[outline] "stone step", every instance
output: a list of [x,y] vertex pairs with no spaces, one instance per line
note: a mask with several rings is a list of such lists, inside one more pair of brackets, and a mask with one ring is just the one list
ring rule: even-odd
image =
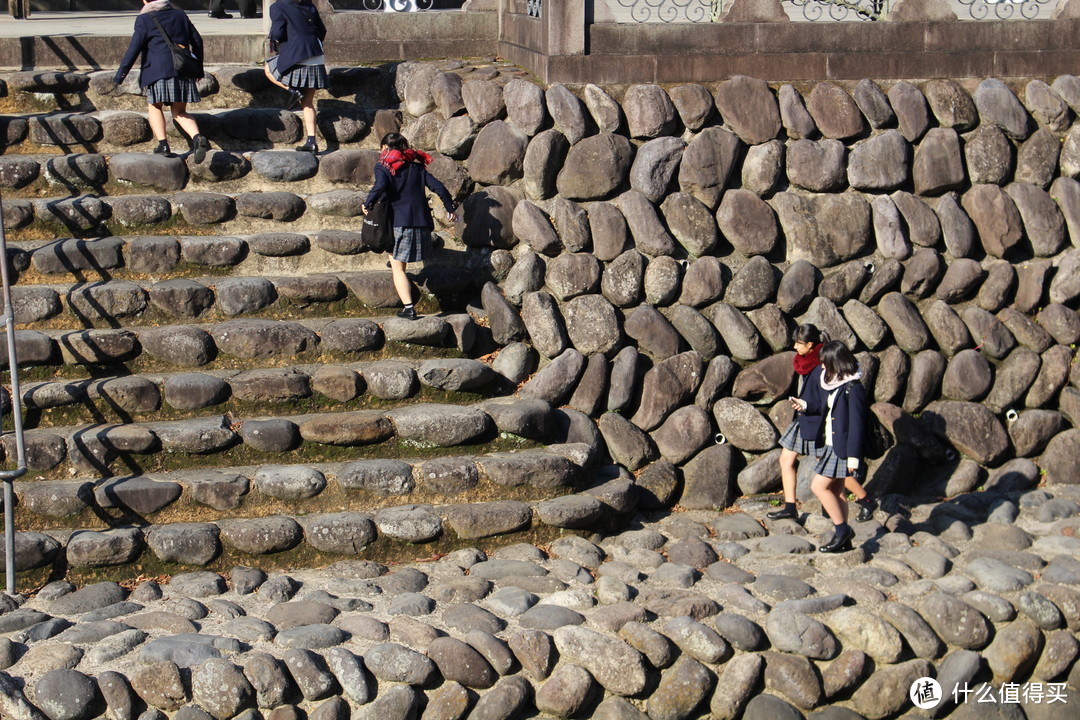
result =
[[[102,154],[67,155],[41,164],[23,155],[0,159],[0,172],[21,173],[37,178],[16,191],[5,191],[3,201],[5,230],[40,229],[36,237],[84,236],[166,229],[177,233],[206,234],[210,228],[222,233],[282,232],[282,228],[299,220],[310,229],[361,228],[363,203],[370,187],[378,152],[371,150],[338,150],[319,156],[288,150],[259,151],[248,157],[235,153],[212,150],[201,165],[195,165],[192,157],[166,157],[152,154],[148,152],[115,154],[106,159]],[[427,168],[460,201],[473,185],[464,170],[450,158],[438,157]],[[446,228],[440,202],[434,213],[437,228]],[[361,250],[353,243],[337,252],[351,255]],[[253,165],[263,171],[245,178]]]
[[[112,81],[116,69],[85,72],[26,71],[0,74],[0,86],[6,85],[7,107],[19,111],[35,113],[74,109],[83,112],[115,110],[146,111],[146,101],[139,84],[140,70],[136,65],[118,88]],[[289,94],[266,79],[262,66],[224,65],[206,65],[198,86],[202,101],[190,105],[190,109],[279,108],[284,106]],[[394,65],[327,67],[329,87],[319,93],[323,107],[371,111],[397,105]]]
[[[343,410],[295,414],[287,412],[268,413],[272,400],[254,408],[239,406],[215,414],[193,413],[182,419],[135,419],[112,425],[104,416],[92,423],[28,430],[24,437],[28,465],[35,478],[106,477],[136,474],[147,469],[210,468],[256,462],[281,463],[301,455],[312,462],[362,457],[407,457],[420,449],[442,455],[446,449],[461,446],[507,445],[512,449],[521,437],[533,442],[549,440],[560,427],[568,427],[563,415],[553,417],[550,405],[542,401],[495,397],[474,405],[441,404],[435,396],[405,403],[398,401],[357,405]],[[287,382],[301,385],[307,376],[287,370],[276,374],[267,371],[253,377],[267,392],[288,391]],[[407,378],[404,368],[387,363],[375,368]],[[9,458],[15,455],[14,435],[3,436],[3,445]],[[458,399],[473,403],[484,396],[470,395]],[[573,432],[595,438],[586,427]],[[460,367],[445,362],[442,367],[451,371]],[[135,386],[132,391],[150,388]]]
[[486,363],[470,359],[444,358],[430,359],[391,358],[377,361],[299,365],[276,368],[263,367],[170,374],[103,376],[82,379],[23,383],[20,390],[27,413],[26,429],[39,429],[73,424],[78,418],[105,423],[146,422],[185,419],[195,411],[213,408],[224,414],[246,417],[263,412],[326,412],[387,407],[402,401],[446,402],[448,396],[465,402],[501,394],[510,384]]
[[[543,448],[521,438],[455,449],[419,450],[415,445],[377,456],[339,454],[337,461],[322,460],[310,447],[297,452],[312,458],[301,463],[272,462],[290,458],[268,456],[265,464],[231,465],[227,462],[213,467],[131,473],[119,476],[28,480],[18,483],[16,516],[19,529],[39,531],[70,527],[96,529],[138,521],[158,523],[205,522],[223,518],[252,518],[284,513],[302,515],[346,509],[368,512],[395,505],[466,503],[496,499],[531,501],[552,500],[580,488],[612,483],[599,493],[616,492],[618,497],[604,498],[623,512],[634,506],[626,496],[634,481],[626,472],[612,466],[592,467],[600,451],[589,443],[562,443]],[[544,508],[544,521],[566,527],[580,526],[600,517],[600,504],[565,501]],[[263,422],[259,431],[267,438],[273,432],[272,419]]]
[[[163,280],[118,279],[70,284],[17,284],[12,289],[12,305],[16,323],[23,329],[63,328],[81,324],[88,328],[153,327],[194,320],[206,323],[226,321],[239,316],[266,319],[313,319],[342,316],[355,318],[367,315],[384,316],[386,308],[400,306],[389,271],[376,271],[273,276],[179,277],[164,269],[171,277]],[[144,258],[151,264],[176,262],[176,258],[156,251],[164,249],[176,255],[181,244],[170,238],[161,238],[159,242],[146,243],[148,253],[157,256]],[[421,313],[438,312],[444,305],[422,277],[414,277],[422,294],[427,294],[420,306]]]
[[[422,544],[436,553],[472,540],[510,534],[541,533],[549,540],[558,536],[556,531],[609,522],[634,508],[635,487],[632,478],[610,481],[567,494],[567,485],[554,494],[550,488],[516,493],[513,499],[485,501],[482,492],[462,493],[453,497],[416,491],[407,495],[382,497],[366,508],[341,510],[311,501],[280,500],[283,495],[331,483],[320,491],[356,507],[355,490],[340,484],[375,473],[388,474],[389,461],[363,461],[319,469],[306,466],[274,466],[225,469],[212,473],[167,476],[173,479],[142,476],[96,484],[68,482],[22,487],[20,501],[54,512],[69,512],[81,504],[82,512],[64,519],[65,523],[96,512],[113,517],[119,510],[144,521],[138,527],[122,521],[108,525],[90,520],[78,530],[44,527],[18,533],[19,571],[31,570],[64,557],[76,574],[89,568],[134,563],[140,558],[166,564],[172,572],[199,566],[224,569],[235,565],[254,564],[266,567],[315,550],[322,565],[345,556],[390,560],[417,553],[410,545]],[[530,464],[546,467],[556,460],[569,464],[560,453],[578,454],[578,448],[563,446],[544,451],[456,459],[462,466],[470,462],[482,473],[484,464],[511,461],[526,467]],[[252,504],[264,514],[233,515],[232,501],[242,502],[240,512]],[[415,496],[427,496],[430,502],[406,502]],[[158,508],[143,514],[137,507]],[[399,463],[407,475],[409,464]],[[484,477],[479,488],[490,482]]]
[[[67,366],[66,375],[71,376],[70,368],[93,367],[95,372],[122,365],[124,372],[145,373],[191,368],[210,370],[243,367],[252,360],[268,364],[351,361],[361,357],[394,357],[394,350],[410,349],[410,355],[440,357],[472,350],[480,337],[480,349],[487,349],[487,333],[466,314],[428,315],[415,320],[392,317],[329,317],[297,320],[237,319],[211,324],[183,324],[136,328],[15,330],[17,355],[26,383],[53,377],[57,366]],[[47,375],[42,369],[35,374],[34,367],[53,368]],[[0,361],[6,364],[6,354]]]
[[[388,256],[365,245],[358,230],[333,229],[296,232],[302,228],[290,228],[293,232],[273,232],[242,235],[135,235],[19,241],[9,241],[8,250],[18,287],[64,283],[81,284],[119,280],[151,285],[165,278],[169,280],[187,279],[196,282],[222,282],[208,279],[223,276],[275,278],[282,294],[303,303],[310,301],[297,288],[325,282],[324,276],[334,276],[367,306],[386,307],[398,304],[388,269]],[[432,238],[433,252],[421,271],[410,277],[427,292],[441,298],[461,296],[471,297],[478,290],[479,276],[473,267],[484,261],[480,256],[466,256],[448,233],[435,233]]]

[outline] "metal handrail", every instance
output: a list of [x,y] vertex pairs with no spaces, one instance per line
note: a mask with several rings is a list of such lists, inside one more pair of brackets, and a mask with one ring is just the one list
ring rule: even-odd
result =
[[[3,297],[3,319],[7,340],[8,360],[11,377],[11,397],[13,429],[15,433],[17,466],[13,469],[0,471],[0,480],[4,485],[4,537],[6,592],[10,595],[15,595],[15,565],[14,480],[24,475],[27,471],[23,422],[14,329],[14,317],[11,299],[11,287],[6,240],[3,218],[2,196],[0,196],[0,291]],[[0,415],[0,434],[2,434],[2,415]]]

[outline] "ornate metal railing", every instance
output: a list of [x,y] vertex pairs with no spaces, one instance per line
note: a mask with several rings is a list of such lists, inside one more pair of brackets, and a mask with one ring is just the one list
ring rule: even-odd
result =
[[797,9],[806,21],[817,21],[821,20],[836,21],[861,20],[865,21],[882,20],[888,14],[891,4],[890,0],[783,0],[783,3]]
[[414,10],[430,10],[433,6],[435,0],[362,0],[362,8],[368,10],[381,10],[389,12],[408,12]]
[[973,19],[978,20],[991,19],[1035,19],[1040,13],[1057,5],[1058,0],[956,0],[962,5],[966,7],[968,15]]
[[619,5],[630,10],[631,19],[640,23],[660,21],[665,23],[680,22],[698,23],[703,22],[716,22],[723,11],[724,0],[617,0]]
[[[607,0],[620,22],[704,23],[718,21],[730,0],[621,0]],[[886,19],[896,0],[781,0],[783,7],[793,21],[878,21]],[[1048,18],[1059,0],[952,0],[947,4],[957,13],[959,20],[1027,20]],[[538,17],[541,0],[529,0],[530,14],[535,3]]]
[[529,17],[538,18],[542,17],[542,0],[527,0],[527,13]]

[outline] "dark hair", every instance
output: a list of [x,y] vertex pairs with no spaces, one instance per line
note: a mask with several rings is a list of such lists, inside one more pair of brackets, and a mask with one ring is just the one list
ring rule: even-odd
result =
[[382,139],[381,144],[393,150],[402,151],[409,148],[409,144],[407,138],[396,132],[392,132],[386,134]]
[[807,323],[798,326],[792,334],[792,342],[808,342],[814,345],[829,341],[829,335],[823,332],[815,325]]
[[833,382],[840,378],[854,375],[859,369],[858,363],[854,355],[848,347],[841,341],[829,341],[824,345],[819,354],[819,358],[824,370],[825,381]]

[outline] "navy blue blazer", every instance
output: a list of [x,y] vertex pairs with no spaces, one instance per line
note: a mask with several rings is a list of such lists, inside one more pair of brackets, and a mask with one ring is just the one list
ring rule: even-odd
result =
[[441,200],[447,213],[452,213],[454,209],[452,196],[441,182],[428,173],[422,164],[417,162],[409,162],[400,168],[393,177],[382,163],[375,164],[375,182],[364,203],[368,208],[384,195],[391,201],[393,220],[393,227],[416,227],[429,229],[434,227],[431,211],[424,191],[425,187],[431,189]]
[[807,402],[807,410],[799,412],[796,417],[801,437],[805,440],[813,440],[819,437],[824,418],[820,412],[812,413],[809,407],[826,407],[827,399],[825,391],[821,388],[820,379],[823,370],[820,364],[802,378],[803,382],[798,397]]
[[201,36],[183,11],[175,8],[140,13],[135,20],[133,37],[114,77],[114,82],[119,85],[130,71],[138,57],[142,56],[140,83],[141,87],[148,87],[158,80],[180,76],[173,68],[171,52],[151,16],[157,19],[173,42],[190,48],[199,61],[203,60],[203,44]]
[[832,445],[834,454],[840,457],[863,459],[863,449],[868,406],[866,391],[860,381],[850,381],[837,390],[832,412],[832,438],[824,438],[825,423],[823,418],[828,411],[828,393],[822,389],[821,404],[811,408],[808,404],[808,411],[817,413],[822,416],[819,444]]
[[272,46],[278,50],[277,70],[281,74],[287,73],[304,60],[323,54],[322,42],[327,32],[317,9],[310,0],[277,0],[270,8],[271,25],[269,35]]

